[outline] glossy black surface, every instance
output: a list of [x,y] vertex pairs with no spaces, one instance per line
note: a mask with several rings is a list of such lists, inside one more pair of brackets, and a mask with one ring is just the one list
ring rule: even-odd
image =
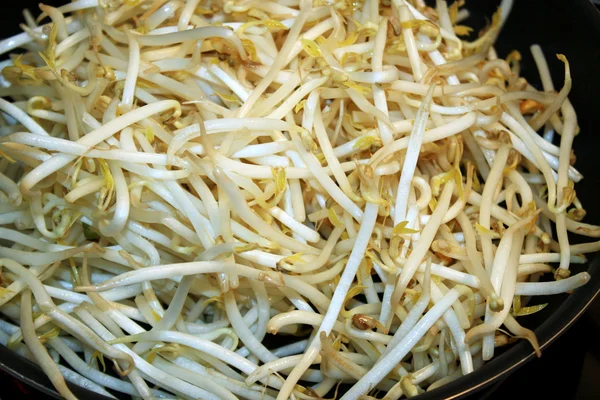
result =
[[[569,399],[600,398],[598,383],[600,374],[597,339],[600,314],[597,310],[590,312],[563,338],[558,339],[584,312],[600,289],[600,257],[592,256],[588,267],[593,280],[569,296],[554,296],[540,301],[550,303],[544,311],[520,320],[526,327],[534,328],[541,344],[545,349],[556,340],[555,344],[543,354],[543,358],[519,369],[534,357],[529,344],[522,342],[510,347],[479,370],[437,390],[417,397],[423,400],[467,396],[471,398],[504,399],[517,395]],[[600,131],[600,109],[597,98],[600,91],[600,15],[588,0],[516,0],[513,12],[504,28],[496,47],[500,56],[504,56],[515,48],[523,54],[522,73],[532,84],[537,85],[536,70],[529,52],[529,44],[540,43],[549,61],[556,87],[562,87],[563,67],[553,54],[564,53],[569,59],[573,76],[573,87],[570,98],[578,114],[581,133],[576,140],[577,167],[587,178],[575,188],[588,212],[587,222],[600,223],[600,212],[596,195],[600,192]],[[50,394],[51,386],[38,367],[0,347],[0,366],[21,380],[30,382]],[[489,0],[467,0],[467,7],[474,12],[473,22],[483,26],[486,16],[491,16],[498,2]],[[22,18],[19,10],[3,9],[0,38],[19,32],[18,25]],[[13,3],[13,7],[34,9],[37,2],[25,0]],[[105,398],[80,389],[75,392],[80,398],[91,399]],[[0,379],[0,387],[9,388],[11,380],[2,375]],[[12,392],[0,392],[0,398],[16,398]],[[40,398],[39,391],[24,397]],[[50,4],[60,2],[46,1]]]

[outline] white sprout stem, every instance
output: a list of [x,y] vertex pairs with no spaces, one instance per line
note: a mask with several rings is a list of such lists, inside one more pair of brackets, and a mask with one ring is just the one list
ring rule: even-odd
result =
[[245,116],[249,111],[249,110],[263,93],[275,77],[276,73],[287,64],[287,58],[296,43],[302,29],[309,15],[310,6],[308,5],[308,1],[300,0],[300,13],[295,19],[293,24],[289,31],[285,41],[272,65],[271,65],[268,73],[260,81],[256,86],[247,100],[238,111],[237,116],[241,118]]
[[397,304],[399,299],[401,298],[411,279],[421,263],[442,221],[444,215],[448,209],[454,185],[451,181],[445,185],[436,208],[421,233],[420,239],[417,243],[417,247],[415,247],[407,259],[405,264],[399,276],[392,298],[392,304]]
[[238,398],[235,395],[224,387],[221,382],[215,382],[208,377],[199,375],[196,373],[177,366],[161,358],[155,358],[153,361],[153,365],[174,375],[178,376],[183,380],[202,388],[224,400],[234,400]]
[[[116,397],[107,391],[102,387],[89,380],[77,373],[68,368],[58,364],[58,369],[65,379],[67,381],[75,385],[82,387],[91,391],[110,398],[116,399]],[[57,357],[54,352],[52,352],[55,358]]]
[[[318,331],[329,334],[339,314],[345,297],[355,276],[363,257],[376,220],[378,209],[378,205],[371,203],[367,203],[360,228],[356,240],[355,245],[348,259],[346,266],[334,293],[330,305]],[[296,383],[317,356],[321,346],[319,335],[316,335],[311,344],[306,350],[301,360],[290,373],[279,393],[278,399],[286,399],[291,393]]]
[[[459,356],[462,373],[466,375],[474,371],[473,361],[469,347],[465,341],[465,331],[458,320],[456,312],[450,307],[443,315],[443,319],[452,334]],[[443,294],[438,285],[433,282],[431,290],[431,296],[434,302],[438,302],[442,300]]]
[[[411,27],[401,29],[410,62],[414,78],[416,82],[420,82],[423,76],[422,63],[416,44],[414,34]],[[398,8],[400,21],[405,23],[412,19],[410,14],[410,10],[404,5],[398,6],[399,1],[395,1],[394,3]]]
[[541,82],[545,92],[554,92],[554,85],[552,81],[548,65],[545,57],[541,48],[538,44],[533,44],[530,48],[533,57],[539,72]]
[[[556,186],[554,177],[551,169],[542,154],[542,152],[535,143],[530,134],[522,125],[509,114],[505,112],[502,114],[501,121],[504,123],[526,144],[527,148],[531,153],[533,157],[545,178],[548,187],[549,207],[556,208],[557,197],[556,196]],[[515,116],[516,111],[512,105],[509,102],[507,105]]]
[[[307,109],[307,115],[313,114],[315,118],[314,129],[320,146],[329,166],[331,169],[335,178],[340,186],[346,194],[350,193],[354,193],[349,183],[345,173],[341,169],[339,161],[333,152],[333,148],[329,139],[325,126],[323,125],[322,116],[320,108],[317,108],[314,113]],[[318,100],[318,95],[314,97]],[[304,107],[308,107],[308,104]],[[319,93],[315,91],[314,93]]]
[[[115,342],[124,343],[141,340],[158,341],[168,342],[182,344],[201,351],[227,363],[235,366],[245,373],[250,374],[258,367],[253,363],[231,351],[211,342],[189,334],[171,331],[152,331],[124,337],[112,340]],[[278,389],[281,384],[279,380],[272,377],[266,377],[260,381]]]
[[[373,55],[371,63],[372,69],[374,72],[378,72],[382,71],[383,56],[385,48],[385,44],[387,35],[388,18],[383,18],[380,23],[376,38],[375,39],[375,46],[373,50]],[[375,106],[387,116],[389,115],[385,91],[375,82],[372,86],[373,97]],[[392,133],[389,127],[381,121],[378,120],[377,122],[382,142],[384,145],[392,141],[393,138]]]
[[323,169],[316,158],[312,154],[308,153],[295,132],[290,132],[290,134],[298,152],[319,183],[325,188],[334,200],[353,216],[356,220],[360,221],[364,218],[363,213],[360,209],[333,181],[330,177],[323,173]]
[[421,318],[410,332],[392,349],[384,356],[381,357],[378,363],[370,370],[342,396],[342,399],[348,399],[357,398],[361,395],[366,393],[372,385],[378,383],[396,366],[397,360],[401,360],[435,323],[452,305],[458,299],[459,295],[457,289],[452,289],[439,301]]
[[291,215],[287,213],[278,207],[273,207],[269,209],[269,213],[291,229],[295,233],[308,242],[315,243],[319,241],[320,237],[319,233],[294,219]]
[[[115,344],[114,347],[128,354],[134,360],[136,367],[139,371],[153,380],[161,382],[167,387],[180,393],[183,393],[189,396],[201,396],[212,399],[217,399],[217,397],[204,390],[189,384],[173,376],[167,374],[159,370],[148,363],[144,359],[140,357],[126,346],[121,344]],[[81,309],[78,315],[82,319],[107,342],[115,340],[115,336],[94,318],[88,311]]]
[[128,33],[129,57],[128,61],[127,74],[125,80],[125,86],[124,86],[121,104],[125,109],[129,109],[132,107],[133,103],[135,89],[140,66],[140,46],[134,34]]
[[48,136],[48,133],[25,112],[19,108],[5,100],[0,98],[0,110],[6,113],[22,124],[26,128],[31,132],[39,135]]
[[27,344],[38,364],[50,379],[53,384],[59,391],[59,393],[67,399],[72,400],[77,399],[66,385],[63,376],[59,370],[57,365],[50,357],[46,348],[41,343],[34,329],[32,318],[32,310],[31,291],[25,290],[21,296],[21,316],[23,337],[26,344]]
[[[118,131],[128,126],[152,115],[174,108],[178,109],[180,107],[178,102],[171,100],[167,100],[148,105],[130,112],[109,122],[81,138],[76,142],[89,148],[105,140],[113,135]],[[21,187],[22,191],[29,192],[32,187],[53,172],[63,167],[76,158],[75,156],[60,154],[54,156],[30,172],[21,182]]]
[[382,357],[386,355],[394,348],[398,345],[414,327],[417,323],[419,319],[423,314],[429,304],[431,296],[431,288],[430,269],[431,263],[429,259],[422,280],[423,290],[419,298],[404,319],[389,343],[384,353],[382,353]]
[[265,237],[289,248],[297,252],[306,252],[313,255],[315,251],[314,249],[286,236],[267,225],[258,215],[254,213],[243,199],[237,187],[221,169],[216,168],[213,172],[217,180],[221,182],[226,191],[229,198],[242,219],[249,225],[260,231]]
[[[521,231],[514,235],[510,255],[507,261],[507,269],[502,283],[501,296],[505,304],[509,304],[515,293],[515,285],[518,272],[517,259],[523,244],[524,233]],[[509,313],[509,307],[505,306],[502,310],[489,317],[485,323],[477,326],[469,330],[465,339],[466,342],[469,343],[483,335],[488,335],[500,327],[507,317]],[[484,346],[482,355],[484,359],[493,356],[493,344],[488,354],[486,351],[486,339],[484,336]],[[488,339],[491,343],[493,340]]]
[[[577,117],[573,108],[568,99],[562,104],[562,112],[564,116],[564,125],[561,137],[559,165],[557,184],[558,189],[557,194],[557,201],[561,202],[559,209],[563,211],[557,214],[556,218],[557,226],[557,234],[561,251],[561,258],[559,268],[563,271],[568,270],[570,253],[569,242],[567,234],[566,219],[565,210],[570,200],[568,199],[569,195],[568,189],[570,159],[571,155],[571,150],[577,125]],[[567,63],[565,67],[568,71],[569,67]],[[566,78],[565,86],[568,84]],[[570,76],[568,80],[570,83]]]
[[[550,118],[553,115],[564,105],[569,104],[565,101],[572,87],[572,82],[570,74],[570,69],[567,61],[565,64],[565,81],[563,87],[554,100],[549,106],[545,108],[543,112],[533,117],[529,123],[531,127],[534,131],[538,131]],[[569,135],[566,136],[566,144],[572,144],[571,139],[569,139]],[[561,137],[561,147],[564,146],[563,142],[564,138]],[[565,115],[565,122],[569,120]],[[571,116],[571,119],[574,115],[574,111]]]
[[[506,302],[506,297],[501,294],[508,290],[503,285],[506,280],[510,286],[512,283],[511,276],[515,274],[515,282],[518,271],[518,259],[512,260],[516,258],[514,246],[519,244],[519,255],[522,244],[518,239],[518,231],[522,230],[527,220],[523,220],[511,226],[503,237],[497,248],[490,273],[490,279],[494,288],[495,292],[501,295],[503,302]],[[494,350],[494,336],[492,332],[484,337],[482,355],[484,360],[488,360],[493,356]],[[489,324],[492,318],[491,309],[491,305],[487,305],[484,323]],[[504,308],[498,312],[503,313],[508,307],[509,302],[504,304]]]
[[22,202],[23,198],[16,183],[6,176],[0,172],[0,189],[7,195],[10,202],[16,206],[19,206]]
[[186,2],[180,14],[179,20],[176,28],[180,31],[186,29],[193,14],[200,0],[191,0]]
[[433,83],[428,90],[422,103],[418,110],[413,129],[410,135],[398,188],[395,206],[394,225],[406,219],[406,213],[411,182],[412,182],[419,155],[419,150],[421,147],[429,113],[429,108],[435,87]]
[[237,333],[244,345],[263,362],[269,362],[275,360],[276,358],[252,333],[243,321],[240,314],[232,292],[225,293],[225,308],[230,321],[231,321],[232,326]]
[[490,296],[490,299],[497,294],[483,265],[476,247],[476,239],[474,230],[472,229],[472,225],[466,214],[462,211],[457,217],[458,222],[462,228],[465,240],[466,248],[469,259],[469,263],[463,263],[468,272],[476,276],[480,286],[479,287],[485,295]]
[[516,283],[515,291],[515,295],[525,296],[548,295],[558,294],[568,292],[577,288],[583,285],[589,281],[592,277],[586,272],[582,272],[567,278],[550,282],[520,282]]
[[50,346],[58,352],[72,368],[83,376],[104,387],[118,391],[122,393],[133,395],[137,395],[139,394],[135,387],[129,383],[122,380],[103,373],[95,369],[82,360],[62,339],[57,337],[49,340]]
[[[0,54],[3,54],[17,48],[22,47],[33,41],[34,39],[28,32],[24,32],[9,38],[0,41]],[[67,32],[72,33],[81,29],[82,27],[82,22],[78,19],[70,17],[65,20],[67,27]],[[44,28],[49,25],[43,25],[39,26],[33,30],[36,33],[42,34]]]
[[111,236],[123,230],[129,216],[130,201],[128,188],[126,180],[122,170],[115,161],[109,162],[109,167],[114,179],[116,191],[116,203],[113,218],[107,225],[105,221],[101,221],[99,226],[102,233],[107,236]]
[[[482,195],[482,199],[479,217],[479,224],[486,229],[490,230],[491,206],[495,202],[493,198],[494,194],[499,183],[502,178],[503,170],[509,155],[510,148],[508,145],[504,145],[497,151],[491,168],[486,181]],[[491,239],[487,236],[482,236],[481,242],[485,268],[488,272],[491,271],[493,260],[493,251]]]

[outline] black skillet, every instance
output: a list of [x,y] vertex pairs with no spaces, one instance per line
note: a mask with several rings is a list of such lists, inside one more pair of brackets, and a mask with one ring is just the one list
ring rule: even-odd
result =
[[[548,58],[556,88],[562,87],[563,73],[562,64],[553,56],[557,53],[564,53],[570,61],[573,78],[573,85],[570,98],[578,114],[581,131],[575,142],[577,161],[576,166],[586,177],[576,188],[577,193],[588,212],[587,222],[600,223],[600,212],[596,195],[600,194],[600,107],[597,102],[600,91],[600,15],[595,7],[587,0],[516,0],[511,15],[504,27],[496,46],[498,53],[502,56],[515,49],[523,54],[522,73],[534,86],[540,83],[529,50],[530,44],[539,43]],[[583,314],[600,292],[600,255],[592,255],[586,267],[593,279],[570,295],[554,296],[539,301],[550,303],[543,311],[520,319],[522,324],[535,330],[542,349],[549,346]],[[524,340],[501,351],[495,358],[473,373],[433,391],[418,396],[419,400],[459,398],[476,392],[501,380],[535,357],[531,348]],[[22,381],[51,396],[59,397],[39,367],[0,345],[0,368]],[[21,9],[27,7],[37,15],[36,7],[39,0],[21,0],[3,8],[2,23],[0,27],[0,37],[4,38],[20,32],[18,25],[22,20]],[[482,28],[499,3],[496,0],[467,0],[467,8],[472,12],[469,25]],[[108,398],[79,387],[72,387],[74,393],[81,399],[98,400]],[[48,4],[64,4],[65,1],[48,1]],[[536,381],[530,384],[536,385],[553,383]],[[582,268],[572,267],[577,272]]]

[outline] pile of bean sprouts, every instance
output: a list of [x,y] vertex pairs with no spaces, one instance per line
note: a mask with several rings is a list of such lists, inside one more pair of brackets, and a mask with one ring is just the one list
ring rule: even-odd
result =
[[469,15],[459,0],[451,4],[438,0],[432,8],[420,0],[77,0],[58,7],[42,5],[38,19],[26,10],[22,33],[0,42],[0,55],[12,52],[0,66],[0,258],[0,343],[38,363],[64,398],[75,399],[66,381],[111,397],[211,399],[393,399],[416,396],[474,371],[493,356],[496,348],[524,338],[540,353],[534,332],[521,326],[516,318],[543,309],[536,296],[570,292],[591,279],[586,272],[570,274],[569,265],[586,262],[582,254],[600,250],[600,242],[570,245],[568,233],[599,238],[600,228],[580,222],[586,216],[573,186],[583,178],[573,166],[572,140],[579,132],[576,115],[568,97],[571,86],[569,65],[564,55],[564,86],[555,90],[541,48],[531,47],[544,90],[538,91],[520,75],[520,55],[515,51],[502,60],[492,47],[512,4],[506,0],[476,40],[466,40],[471,28],[459,24]]

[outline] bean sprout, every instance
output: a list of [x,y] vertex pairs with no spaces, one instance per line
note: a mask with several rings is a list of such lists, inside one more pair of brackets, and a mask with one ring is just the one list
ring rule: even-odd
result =
[[[475,42],[460,39],[470,29],[458,24],[469,13],[460,4],[437,0],[435,10],[421,1],[324,1],[76,0],[60,7],[42,6],[37,20],[26,10],[22,34],[0,41],[0,55],[22,47],[26,51],[1,63],[0,148],[0,342],[38,363],[62,397],[73,399],[67,381],[108,396],[115,392],[137,398],[286,399],[411,397],[473,372],[513,335],[528,340],[539,355],[536,334],[520,325],[515,317],[542,310],[535,296],[573,292],[592,278],[576,266],[586,262],[585,253],[600,251],[600,241],[571,245],[568,233],[600,238],[600,227],[582,222],[585,212],[574,187],[583,178],[573,165],[572,143],[578,131],[577,116],[568,98],[572,84],[569,62],[563,55],[564,85],[556,92],[541,46],[531,48],[545,92],[539,92],[519,77],[519,54],[499,58],[492,47],[513,3],[505,1]],[[533,305],[522,307],[522,296],[531,296]],[[351,385],[343,393],[336,390],[340,382]],[[551,143],[559,132],[560,145]]]

